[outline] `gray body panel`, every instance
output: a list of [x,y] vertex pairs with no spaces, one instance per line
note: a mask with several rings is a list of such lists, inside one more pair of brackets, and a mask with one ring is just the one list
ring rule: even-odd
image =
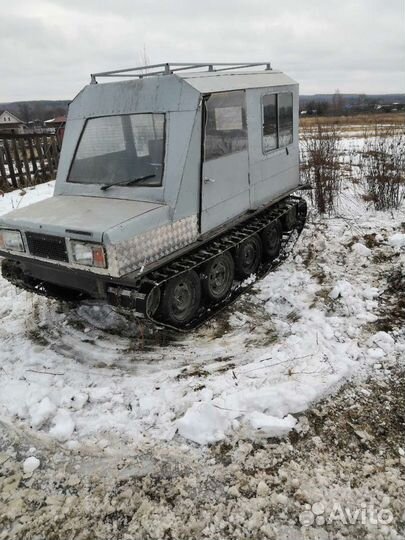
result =
[[155,203],[136,201],[115,200],[92,197],[68,196],[56,196],[23,208],[15,210],[7,216],[7,225],[12,228],[21,227],[25,230],[35,232],[43,232],[47,234],[59,235],[82,239],[88,233],[89,239],[96,242],[101,242],[106,231],[119,225],[123,226],[129,220],[133,220],[161,206]]
[[[267,205],[296,189],[299,183],[298,118],[298,85],[283,73],[275,71],[255,72],[175,74],[121,82],[88,85],[79,93],[70,106],[58,171],[54,198],[13,212],[0,218],[0,227],[64,236],[68,239],[87,239],[66,229],[89,232],[88,240],[105,243],[108,259],[108,270],[92,269],[88,271],[119,277],[129,274],[143,272],[168,256],[193,244],[202,236],[213,235],[227,224],[248,212]],[[72,183],[68,181],[69,172],[79,140],[87,119],[122,114],[153,113],[165,113],[165,156],[162,185],[158,187],[136,186],[115,186],[105,191],[100,190],[100,185]],[[204,96],[213,93],[245,89],[248,138],[248,149],[205,162],[202,159],[202,105]],[[262,150],[262,112],[261,99],[265,93],[292,91],[294,98],[294,141],[287,147],[264,154]],[[201,181],[205,177],[214,179],[215,183]],[[68,266],[72,263],[54,263]]]
[[[256,208],[281,195],[296,188],[299,182],[299,126],[298,107],[299,103],[298,84],[288,86],[284,85],[276,88],[272,87],[268,88],[254,89],[247,91],[248,125],[249,161],[250,186],[251,190],[251,207]],[[263,153],[261,127],[263,123],[261,102],[263,95],[277,92],[292,92],[294,101],[293,112],[293,142],[286,147]]]
[[240,214],[242,214],[248,210],[250,206],[249,197],[249,174],[248,151],[242,151],[231,154],[204,162],[203,167],[201,226],[201,232],[205,233]]

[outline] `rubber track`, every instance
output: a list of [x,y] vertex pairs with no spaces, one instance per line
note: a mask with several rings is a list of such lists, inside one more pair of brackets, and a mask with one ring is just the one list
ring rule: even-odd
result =
[[[234,281],[231,291],[226,298],[216,304],[201,307],[196,318],[179,328],[163,320],[146,315],[154,324],[182,332],[188,332],[201,326],[239,298],[244,293],[252,287],[257,280],[265,277],[268,273],[276,268],[287,258],[299,237],[306,221],[307,207],[305,200],[299,197],[291,196],[286,199],[228,231],[221,236],[209,242],[196,251],[147,275],[141,282],[140,289],[152,291],[155,287],[163,287],[171,278],[193,270],[199,272],[199,268],[208,261],[225,252],[235,248],[242,242],[255,234],[259,233],[269,225],[282,218],[293,206],[297,207],[297,222],[295,228],[291,231],[283,233],[280,253],[277,258],[266,263],[262,263],[257,273],[254,281],[248,279],[243,282]],[[295,235],[295,242],[292,241]]]

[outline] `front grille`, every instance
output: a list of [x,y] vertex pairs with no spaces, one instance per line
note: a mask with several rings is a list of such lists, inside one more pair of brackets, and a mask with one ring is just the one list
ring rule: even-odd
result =
[[30,255],[57,261],[68,262],[68,255],[66,245],[66,241],[64,237],[53,236],[49,235],[27,232],[26,237]]

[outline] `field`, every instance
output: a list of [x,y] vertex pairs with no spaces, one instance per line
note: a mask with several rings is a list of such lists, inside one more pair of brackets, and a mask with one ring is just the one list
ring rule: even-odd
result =
[[[132,316],[91,301],[75,307],[19,291],[0,279],[0,540],[15,539],[215,539],[404,539],[405,445],[404,361],[405,279],[405,210],[400,156],[377,154],[378,166],[389,161],[384,183],[373,174],[376,156],[374,144],[383,140],[386,150],[403,131],[403,115],[383,116],[383,129],[369,137],[358,135],[374,124],[367,118],[348,119],[337,124],[328,119],[305,118],[302,123],[303,175],[313,189],[304,192],[312,209],[306,227],[286,262],[260,282],[233,306],[195,333],[180,336],[138,325]],[[0,197],[0,213],[52,195],[52,182]],[[379,209],[375,193],[387,195],[388,208]]]
[[324,125],[336,125],[345,128],[352,128],[356,126],[373,125],[377,124],[381,125],[400,126],[404,130],[405,122],[405,113],[399,112],[397,113],[367,114],[361,114],[350,116],[326,116],[322,117],[316,116],[302,116],[300,119],[300,127],[304,129],[306,128],[320,123]]

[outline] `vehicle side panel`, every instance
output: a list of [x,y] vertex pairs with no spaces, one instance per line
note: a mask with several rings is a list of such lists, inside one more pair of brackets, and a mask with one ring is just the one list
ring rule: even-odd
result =
[[[261,205],[269,202],[273,199],[291,191],[298,187],[299,181],[299,144],[298,121],[298,85],[293,85],[247,90],[247,96],[249,144],[249,161],[251,196],[251,208],[255,209]],[[262,130],[263,126],[262,107],[262,99],[263,95],[283,92],[293,92],[293,142],[286,147],[273,150],[267,153],[263,153],[263,145]]]

